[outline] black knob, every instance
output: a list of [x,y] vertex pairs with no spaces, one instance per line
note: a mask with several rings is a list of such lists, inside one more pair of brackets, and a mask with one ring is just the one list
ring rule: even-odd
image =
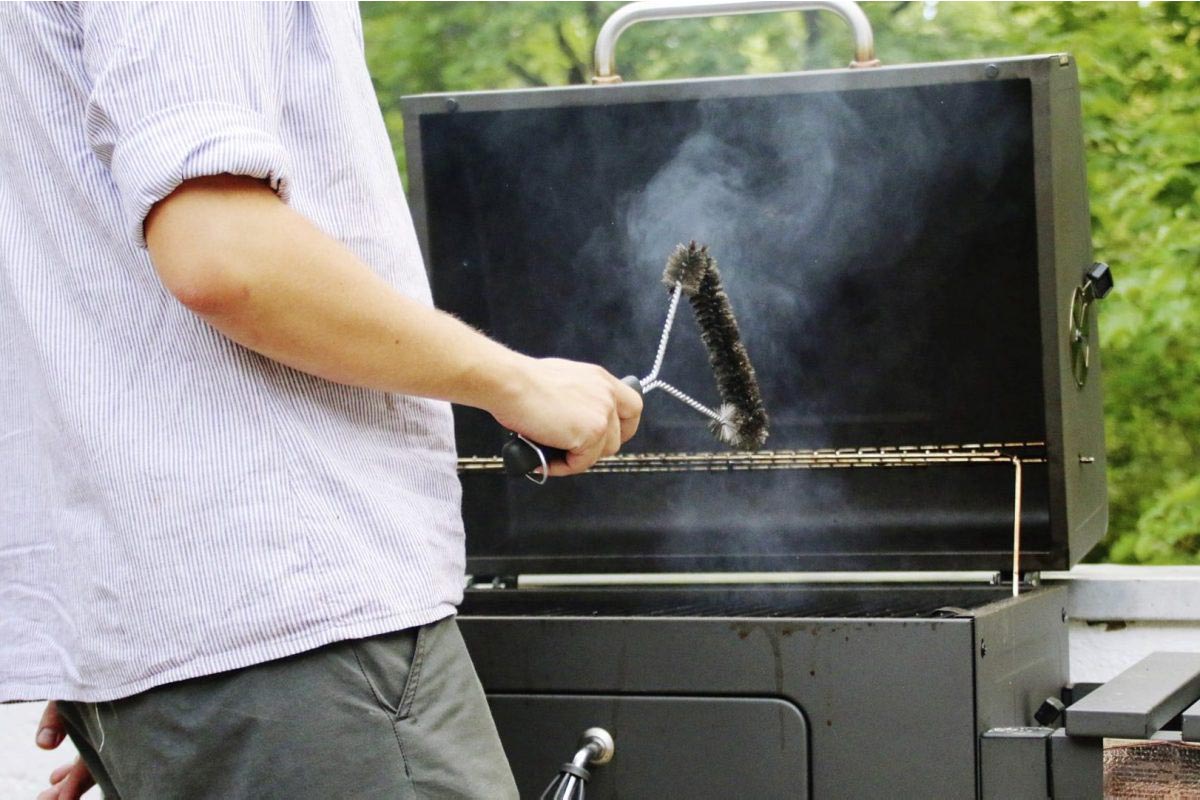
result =
[[1095,299],[1103,299],[1113,289],[1114,281],[1110,267],[1105,262],[1095,262],[1085,274],[1085,285],[1090,284],[1091,294]]
[[1055,697],[1048,697],[1041,705],[1034,715],[1035,719],[1040,725],[1048,727],[1053,725],[1062,715],[1065,709],[1063,702],[1059,699]]

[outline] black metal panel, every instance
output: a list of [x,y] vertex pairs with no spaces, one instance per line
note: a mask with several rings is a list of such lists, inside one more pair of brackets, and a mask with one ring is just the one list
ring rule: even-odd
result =
[[616,747],[612,762],[591,768],[592,778],[585,789],[588,800],[615,800],[619,798],[652,798],[664,800],[695,800],[699,798],[808,798],[809,747],[807,724],[798,707],[778,698],[656,697],[611,695],[590,696],[522,694],[490,694],[489,703],[523,798],[538,798],[560,765],[575,751],[580,733],[596,725],[612,733]]
[[1052,729],[1037,727],[1015,727],[990,730],[982,735],[980,745],[982,800],[1037,800],[1050,797],[1051,784],[1048,769],[1047,742],[1052,733]]
[[1103,763],[1103,741],[1098,739],[1081,739],[1068,737],[1064,729],[1058,728],[1049,739],[1050,752],[1051,796],[1056,800],[1094,800],[1103,797],[1104,772]]
[[1074,292],[1092,261],[1091,224],[1088,201],[1078,78],[1074,62],[1064,56],[1048,60],[1047,92],[1035,101],[1035,116],[1045,118],[1048,124],[1035,128],[1035,147],[1049,159],[1049,174],[1039,174],[1039,258],[1043,264],[1055,264],[1054,271],[1042,271],[1044,362],[1049,450],[1052,465],[1050,489],[1052,507],[1064,509],[1062,524],[1069,544],[1068,564],[1078,563],[1106,533],[1108,522],[1106,456],[1098,314],[1091,315],[1087,333],[1090,343],[1090,366],[1083,386],[1076,385],[1071,366],[1070,309]]
[[[1026,466],[1023,568],[1065,567],[1095,541],[1095,493],[1066,491],[1064,423],[1081,435],[1101,425],[1098,409],[1061,396],[1057,322],[1046,322],[1075,266],[1058,260],[1080,257],[1078,231],[1066,245],[1054,222],[1087,209],[1079,169],[1051,176],[1051,159],[1082,165],[1078,141],[1070,142],[1073,67],[1056,73],[1053,58],[999,61],[994,80],[983,62],[653,85],[475,94],[408,99],[406,109],[412,199],[438,303],[525,352],[600,361],[620,375],[649,365],[666,300],[656,278],[670,245],[693,236],[713,244],[765,389],[777,448],[1045,440],[1050,463]],[[843,568],[1005,568],[1011,533],[1012,475],[1008,465],[676,475],[600,475],[555,482],[541,488],[489,475],[463,480],[472,572]],[[634,451],[716,449],[692,411],[652,394]],[[709,380],[694,330],[685,321],[668,355],[668,375],[702,396]],[[501,432],[485,414],[459,408],[456,419],[462,455],[494,455]],[[1069,527],[1064,503],[1079,499]]]
[[977,721],[979,733],[995,728],[1035,725],[1034,713],[1048,697],[1058,697],[1068,678],[1068,628],[1066,610],[1068,592],[1065,586],[1052,586],[997,601],[975,611],[975,653]]

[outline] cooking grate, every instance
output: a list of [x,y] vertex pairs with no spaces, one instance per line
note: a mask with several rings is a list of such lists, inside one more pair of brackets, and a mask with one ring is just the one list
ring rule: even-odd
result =
[[[618,455],[599,460],[588,472],[602,474],[613,473],[722,472],[768,470],[881,468],[907,468],[1006,463],[1013,465],[1012,595],[1019,594],[1022,499],[1022,469],[1025,464],[1046,462],[1044,442],[997,443],[944,445],[909,445],[853,448],[713,453],[638,453]],[[505,471],[503,459],[498,457],[467,457],[457,460],[460,474],[496,473]]]
[[646,589],[638,590],[570,589],[522,589],[515,591],[476,591],[468,593],[462,613],[492,616],[522,615],[535,613],[539,616],[628,617],[705,617],[924,618],[955,616],[956,612],[945,609],[969,609],[1002,599],[1006,593],[1002,587],[952,587],[929,585],[899,587],[893,585],[865,588],[832,587],[823,589],[786,587],[763,589]]
[[[890,446],[856,448],[714,453],[638,453],[617,455],[599,460],[588,473],[617,473],[709,472],[810,469],[900,467],[920,467],[990,463],[1045,463],[1044,442],[1017,442],[978,444]],[[465,457],[458,460],[458,471],[464,474],[504,472],[504,465],[499,457]]]

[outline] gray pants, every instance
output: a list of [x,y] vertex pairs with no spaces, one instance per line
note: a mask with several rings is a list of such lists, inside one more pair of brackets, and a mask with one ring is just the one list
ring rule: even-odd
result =
[[288,658],[238,670],[161,686],[111,703],[60,702],[70,735],[108,799],[273,798],[296,800],[335,798],[408,798],[500,800],[517,797],[517,790],[474,669],[453,617],[423,627],[370,638],[340,642]]

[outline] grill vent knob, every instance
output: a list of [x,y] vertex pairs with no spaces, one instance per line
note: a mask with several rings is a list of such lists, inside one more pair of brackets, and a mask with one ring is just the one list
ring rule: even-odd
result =
[[1105,262],[1096,262],[1085,274],[1085,280],[1084,289],[1087,290],[1090,283],[1092,299],[1100,299],[1106,297],[1113,287],[1114,282],[1111,270]]
[[1060,699],[1053,697],[1048,697],[1041,705],[1034,715],[1036,721],[1042,726],[1049,727],[1059,719],[1065,710],[1065,706]]

